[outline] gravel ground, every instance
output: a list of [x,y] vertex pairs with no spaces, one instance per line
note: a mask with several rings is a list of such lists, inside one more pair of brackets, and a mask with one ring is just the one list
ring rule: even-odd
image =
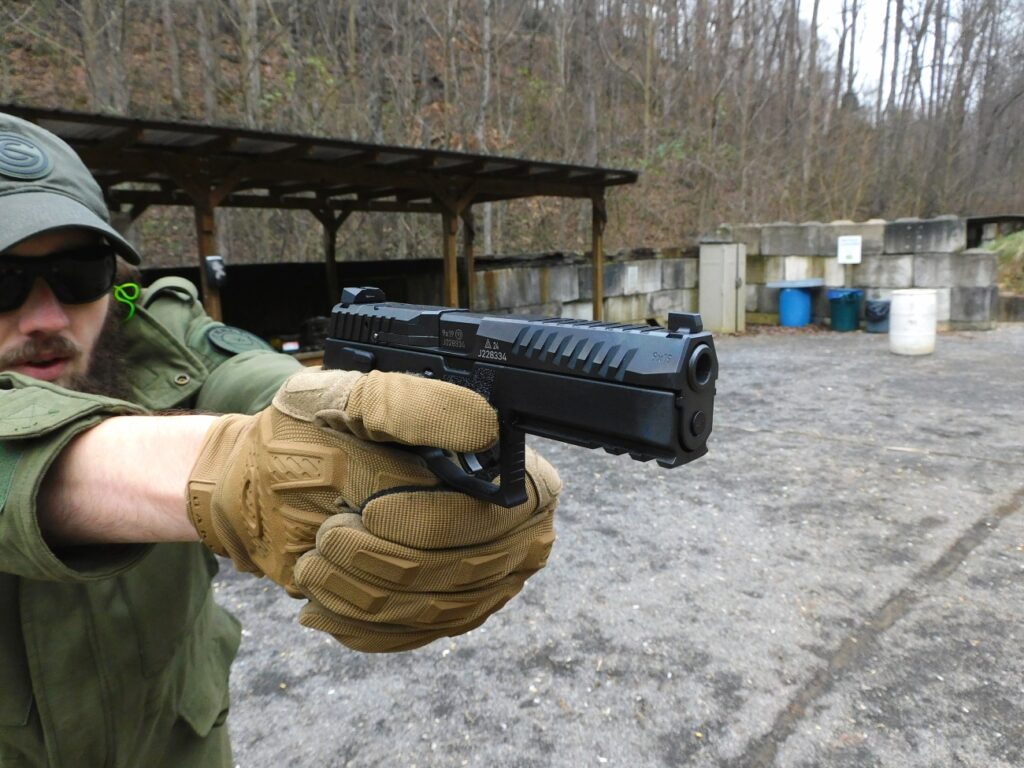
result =
[[1024,758],[1024,324],[988,332],[940,334],[935,355],[910,359],[889,354],[886,337],[859,333],[767,333],[717,339],[721,368],[709,455],[675,471],[546,441],[533,443],[558,467],[566,483],[558,518],[559,538],[548,566],[508,606],[475,632],[400,655],[360,655],[294,623],[298,605],[270,584],[224,570],[216,585],[218,596],[247,626],[232,680],[231,728],[238,766],[787,766],[1021,766]]

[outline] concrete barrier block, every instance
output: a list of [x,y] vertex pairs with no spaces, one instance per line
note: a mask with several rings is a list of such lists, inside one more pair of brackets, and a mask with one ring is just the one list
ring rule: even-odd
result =
[[892,297],[893,289],[875,288],[865,289],[865,300],[887,300],[891,301]]
[[823,259],[823,278],[827,287],[844,287],[846,276],[846,265],[839,264],[837,258],[833,257],[827,257]]
[[914,286],[922,288],[948,288],[957,283],[954,277],[954,261],[957,257],[950,253],[923,253],[914,255]]
[[[614,296],[620,296],[624,294],[625,282],[625,263],[621,262],[613,262],[604,264],[604,278],[603,280],[605,297]],[[581,296],[582,294],[582,285],[581,287]]]
[[657,259],[648,259],[624,263],[623,282],[623,295],[646,294],[663,289],[662,276],[663,260]]
[[528,315],[548,318],[552,318],[561,316],[562,306],[559,302],[547,302],[513,307],[510,314],[519,315]]
[[860,265],[854,265],[853,274],[854,285],[869,287],[892,288],[912,288],[914,275],[914,263],[912,255],[882,255],[864,256]]
[[952,288],[936,288],[937,318],[937,323],[949,323],[951,316],[951,298]]
[[506,268],[485,271],[476,273],[476,306],[483,310],[490,310],[529,305],[538,303],[540,296],[540,271],[535,269],[515,268]]
[[593,321],[593,305],[592,301],[575,301],[562,304],[561,313],[562,317],[589,321]]
[[[612,262],[604,264],[604,294],[606,298],[647,292],[661,289],[661,261],[653,259],[636,262]],[[577,269],[579,299],[588,299],[593,297],[593,266],[587,265]]]
[[764,277],[766,282],[780,281],[785,279],[785,262],[783,257],[779,256],[765,257]]
[[655,318],[662,326],[666,324],[669,312],[697,312],[698,292],[693,288],[673,289],[659,291],[652,293],[648,296],[647,312],[642,319]]
[[931,219],[898,219],[885,225],[884,252],[890,254],[925,253],[949,253],[965,250],[967,241],[966,224],[965,220],[955,216],[944,216]]
[[746,246],[747,257],[761,255],[761,226],[748,224],[725,224],[718,228],[717,234],[735,243],[740,243]]
[[779,311],[779,296],[780,290],[775,288],[768,288],[763,285],[757,285],[757,311],[760,313],[777,314]]
[[868,254],[873,255],[882,253],[884,248],[885,230],[885,222],[881,220],[873,220],[868,222],[835,221],[822,225],[820,239],[821,255],[835,257],[837,253],[838,237],[843,236],[860,236],[862,240],[862,255]]
[[820,238],[822,225],[818,222],[807,222],[799,224],[783,223],[764,225],[761,230],[760,253],[766,256],[810,256],[817,255],[822,253]]
[[627,296],[617,296],[609,297],[604,300],[604,320],[608,322],[641,323],[647,319],[649,307],[647,295],[634,294]]
[[664,259],[662,263],[662,289],[696,288],[698,283],[698,261],[695,257]]
[[815,259],[810,256],[785,256],[783,266],[784,280],[804,280],[817,276],[814,274],[815,264]]
[[579,300],[591,300],[593,297],[593,267],[589,265],[580,265],[577,270],[578,288]]
[[560,266],[543,266],[536,269],[539,273],[537,301],[542,304],[550,302],[565,302],[574,301],[579,298],[579,284],[576,265],[562,265]]
[[993,287],[952,287],[950,298],[950,322],[961,327],[974,326],[985,327],[996,319],[996,315],[998,296],[998,288]]
[[756,312],[758,297],[757,285],[747,283],[745,286],[745,307],[747,312]]
[[954,257],[954,267],[955,281],[952,285],[963,287],[990,288],[997,283],[998,259],[996,253],[983,249],[970,249]]
[[816,290],[812,291],[812,306],[811,310],[812,318],[812,322],[818,323],[822,323],[826,318],[830,318],[831,310],[831,306],[828,297],[828,292],[826,288],[825,290]]
[[[604,263],[604,275],[603,284],[605,297],[612,296],[619,296],[623,294],[625,277],[624,266],[623,262]],[[578,281],[578,293],[580,299],[591,299],[593,295],[593,265],[579,266],[577,273]]]
[[1024,296],[1011,294],[999,294],[998,299],[998,319],[1003,322],[1024,322]]
[[766,261],[765,257],[759,256],[750,257],[749,254],[746,260],[746,271],[745,282],[748,284],[762,284],[766,282],[765,274],[766,270]]

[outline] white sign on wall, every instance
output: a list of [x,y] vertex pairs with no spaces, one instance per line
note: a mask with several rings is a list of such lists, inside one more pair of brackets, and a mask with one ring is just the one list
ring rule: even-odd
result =
[[862,236],[858,235],[842,236],[837,238],[837,258],[839,264],[861,264],[862,242]]

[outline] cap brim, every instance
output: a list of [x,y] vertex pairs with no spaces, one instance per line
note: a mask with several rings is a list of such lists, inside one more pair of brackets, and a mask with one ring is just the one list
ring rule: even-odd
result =
[[33,191],[0,196],[0,253],[30,237],[52,230],[69,227],[83,228],[95,231],[105,237],[119,254],[129,262],[136,265],[140,264],[140,256],[134,247],[110,225],[84,205],[69,197],[58,193]]

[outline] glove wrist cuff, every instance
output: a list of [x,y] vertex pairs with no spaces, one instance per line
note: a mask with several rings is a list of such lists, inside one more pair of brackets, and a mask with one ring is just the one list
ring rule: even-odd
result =
[[248,417],[232,415],[222,417],[213,422],[204,439],[203,446],[188,479],[186,501],[188,515],[202,542],[215,553],[222,556],[231,556],[217,532],[215,502],[215,494],[220,485],[226,460],[237,442],[240,428]]
[[216,482],[201,480],[190,480],[188,484],[187,510],[191,522],[198,533],[201,541],[217,555],[229,556],[229,554],[216,534],[213,522],[213,495],[216,488]]

